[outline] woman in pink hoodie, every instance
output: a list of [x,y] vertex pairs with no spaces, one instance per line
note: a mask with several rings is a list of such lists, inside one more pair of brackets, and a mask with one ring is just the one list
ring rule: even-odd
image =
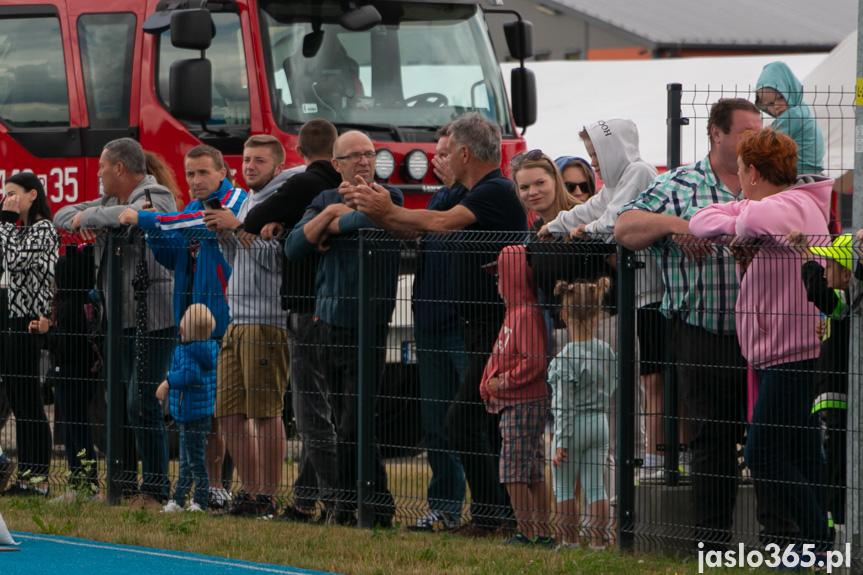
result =
[[808,175],[796,182],[797,146],[790,137],[768,128],[746,133],[737,146],[739,176],[745,200],[708,206],[696,213],[690,221],[690,232],[699,237],[735,236],[732,243],[738,255],[738,276],[740,290],[736,305],[737,332],[743,355],[758,373],[761,384],[747,435],[744,457],[754,479],[771,492],[797,525],[800,542],[813,544],[816,552],[833,547],[824,504],[823,480],[825,467],[818,418],[810,412],[816,389],[813,370],[820,346],[813,327],[819,317],[817,309],[808,301],[796,261],[786,239],[788,233],[797,229],[828,244],[828,212],[833,180]]
[[537,544],[552,547],[556,542],[551,535],[549,494],[545,479],[545,453],[543,431],[551,407],[547,382],[547,332],[532,280],[524,246],[508,246],[502,250],[498,258],[498,290],[507,308],[504,321],[482,377],[480,391],[488,412],[500,414],[501,449],[499,479],[506,486],[518,524],[518,534],[504,542],[508,544]]

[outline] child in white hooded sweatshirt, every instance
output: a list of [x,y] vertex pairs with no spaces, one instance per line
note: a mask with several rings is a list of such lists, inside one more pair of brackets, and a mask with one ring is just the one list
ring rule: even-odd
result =
[[[600,120],[585,127],[579,134],[590,157],[592,166],[603,184],[599,192],[584,203],[560,214],[538,232],[540,238],[554,234],[567,234],[576,239],[592,234],[612,235],[618,214],[623,207],[645,190],[657,175],[657,170],[640,157],[638,130],[634,122],[627,119]],[[645,252],[646,268],[636,278],[636,303],[639,308],[638,322],[639,346],[641,365],[641,384],[638,388],[638,411],[657,414],[662,412],[663,396],[662,364],[664,359],[665,323],[659,310],[663,292],[658,261]],[[637,427],[637,457],[645,450],[645,476],[662,470],[663,458],[657,454],[656,445],[664,441],[661,433],[663,422],[661,417],[652,417],[647,430],[643,418]],[[609,415],[610,439],[609,466],[613,465],[616,440],[615,398],[611,400]],[[599,323],[598,338],[607,341],[616,352],[616,318],[611,318],[611,327]]]

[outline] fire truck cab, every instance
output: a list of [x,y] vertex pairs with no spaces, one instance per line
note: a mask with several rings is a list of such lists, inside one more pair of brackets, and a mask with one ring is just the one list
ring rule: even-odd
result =
[[[536,119],[533,76],[523,67],[513,71],[513,108],[509,104],[487,29],[486,13],[507,12],[474,2],[406,1],[345,2],[340,0],[148,0],[14,0],[0,5],[0,184],[17,171],[32,171],[43,179],[53,208],[98,197],[97,160],[105,143],[119,137],[135,137],[145,149],[162,154],[177,174],[182,175],[184,153],[202,142],[222,150],[238,184],[243,185],[240,167],[243,142],[252,134],[270,133],[284,143],[290,166],[301,162],[294,150],[299,127],[311,118],[327,118],[341,131],[357,128],[369,134],[377,149],[376,178],[402,188],[409,207],[424,207],[429,193],[440,186],[429,166],[437,128],[471,110],[485,115],[502,126],[504,164],[526,146],[515,125],[525,127]],[[519,59],[531,56],[529,22],[506,22],[511,32],[510,53]]]

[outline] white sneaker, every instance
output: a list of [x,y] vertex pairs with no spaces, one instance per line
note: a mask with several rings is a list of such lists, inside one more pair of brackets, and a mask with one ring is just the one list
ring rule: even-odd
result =
[[213,509],[221,509],[226,507],[232,500],[231,494],[223,488],[215,488],[211,487],[209,490],[209,502],[208,506]]
[[201,512],[205,511],[200,507],[200,505],[193,501],[187,505],[186,510],[188,512]]
[[168,501],[168,503],[162,508],[161,513],[174,513],[183,511],[183,507],[180,506],[174,499]]
[[417,520],[416,526],[409,526],[407,530],[414,531],[425,531],[429,532],[448,531],[454,529],[460,525],[460,521],[455,517],[448,513],[432,511]]

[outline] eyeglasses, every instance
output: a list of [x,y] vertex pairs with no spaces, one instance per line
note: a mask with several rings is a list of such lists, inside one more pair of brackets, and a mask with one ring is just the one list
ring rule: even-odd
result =
[[543,158],[544,156],[543,151],[539,149],[535,149],[529,151],[525,153],[518,154],[511,159],[510,163],[511,167],[518,168],[523,162],[525,160],[535,161]]
[[584,182],[564,182],[564,186],[568,192],[571,194],[575,193],[576,188],[580,189],[582,193],[587,194],[591,193],[590,192],[587,180]]
[[358,163],[362,157],[370,161],[375,160],[376,154],[374,151],[368,151],[366,152],[356,152],[343,156],[335,157],[336,160],[349,160],[353,163]]

